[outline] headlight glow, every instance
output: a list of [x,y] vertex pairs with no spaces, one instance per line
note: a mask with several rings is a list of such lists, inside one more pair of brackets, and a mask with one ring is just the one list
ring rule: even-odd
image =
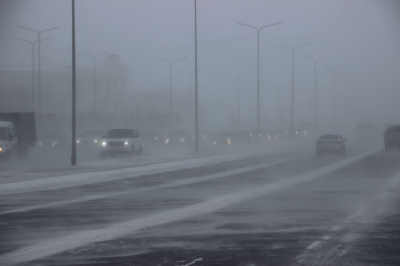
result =
[[102,146],[106,146],[108,144],[105,142],[106,141],[102,142]]
[[80,143],[80,140],[75,141],[78,143]]
[[96,140],[95,138],[94,143],[97,143],[97,139]]
[[0,151],[1,153],[2,149],[0,146]]
[[123,144],[127,145],[130,143],[126,142]]

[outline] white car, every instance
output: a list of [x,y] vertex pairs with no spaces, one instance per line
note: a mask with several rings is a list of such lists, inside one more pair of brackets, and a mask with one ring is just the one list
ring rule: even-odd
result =
[[0,157],[4,157],[2,158],[8,157],[18,151],[18,140],[16,130],[13,123],[12,122],[4,121],[0,121]]
[[131,128],[117,128],[113,129],[109,129],[106,135],[102,137],[101,144],[100,157],[106,157],[107,155],[124,154],[131,156],[135,154],[139,155],[143,153],[144,146],[143,141],[138,130]]
[[323,152],[339,152],[344,155],[345,155],[346,150],[346,146],[345,145],[346,139],[343,139],[341,135],[336,135],[331,134],[327,135],[322,135],[318,140],[317,138],[316,150],[316,154],[319,155]]

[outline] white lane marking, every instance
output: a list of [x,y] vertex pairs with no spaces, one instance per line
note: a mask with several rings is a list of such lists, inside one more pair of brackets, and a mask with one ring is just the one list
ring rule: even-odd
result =
[[306,249],[312,249],[318,246],[321,242],[322,241],[314,241],[313,243],[309,245]]
[[263,185],[237,193],[221,196],[204,202],[181,208],[164,212],[143,218],[125,221],[106,228],[73,233],[67,236],[33,245],[8,253],[1,255],[0,260],[2,266],[8,266],[30,261],[35,260],[96,242],[100,242],[112,240],[130,233],[134,233],[148,227],[158,226],[213,212],[241,202],[255,198],[272,192],[291,187],[317,179],[339,169],[364,158],[372,153],[366,153],[346,159],[346,160],[329,165],[302,175],[277,182]]
[[232,155],[216,156],[194,159],[189,159],[177,161],[141,166],[113,170],[109,170],[97,172],[83,173],[60,176],[39,179],[10,183],[0,184],[0,196],[3,195],[39,191],[79,186],[89,184],[105,182],[146,175],[163,173],[167,171],[174,171],[214,164],[246,158],[252,156],[263,155],[260,153],[252,153],[254,154],[240,155]]
[[100,195],[90,196],[80,198],[76,199],[57,202],[52,203],[33,206],[24,207],[6,211],[0,212],[0,215],[30,211],[37,209],[52,208],[58,206],[77,203],[94,200],[105,199],[105,198],[116,197],[126,195],[130,195],[143,192],[155,190],[180,186],[188,185],[211,180],[223,177],[231,176],[269,167],[278,164],[291,160],[292,159],[283,159],[267,163],[235,169],[214,174],[203,176],[185,179],[170,183],[155,186],[146,188],[139,189],[135,191],[128,191],[113,193],[108,193]]
[[[391,177],[384,185],[376,195],[373,200],[365,203],[365,206],[360,207],[359,209],[345,219],[342,223],[346,224],[351,222],[352,220],[359,219],[360,221],[360,217],[368,215],[368,207],[370,207],[371,202],[380,201],[385,201],[390,200],[390,193],[388,194],[387,192],[394,188],[396,189],[400,184],[400,172]],[[358,228],[346,233],[341,239],[340,237],[340,242],[345,243],[349,243],[359,238],[361,234],[356,233],[360,229]],[[329,250],[325,253],[319,254],[319,258],[328,254],[333,254],[335,250],[337,250],[343,245],[339,245]],[[311,254],[307,250],[305,252],[297,257],[299,262],[303,263],[305,258]],[[343,230],[346,227],[342,225],[337,225],[332,227],[329,231],[334,232]],[[337,255],[340,257],[347,253],[349,248],[348,246]],[[330,235],[322,237],[325,240],[330,240]],[[316,241],[310,245],[310,246],[317,242],[322,242],[318,244],[323,244],[322,241]],[[316,256],[313,254],[314,261]],[[318,258],[316,263],[320,264],[319,263]],[[364,222],[365,224],[365,217],[363,217]],[[386,205],[385,203],[382,204]]]
[[196,259],[191,262],[187,264],[181,266],[187,266],[195,264],[197,261],[201,261],[204,259],[202,258],[198,258],[200,259]]

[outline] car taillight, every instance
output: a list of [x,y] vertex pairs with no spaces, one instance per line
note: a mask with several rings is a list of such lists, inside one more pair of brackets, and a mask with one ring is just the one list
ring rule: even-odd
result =
[[337,141],[336,143],[341,144],[342,142],[341,141]]

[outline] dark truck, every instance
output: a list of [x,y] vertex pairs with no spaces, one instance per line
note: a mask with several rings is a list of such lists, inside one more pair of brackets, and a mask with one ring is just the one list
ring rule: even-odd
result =
[[393,148],[395,148],[400,149],[400,124],[387,124],[386,127],[386,131],[384,132],[384,136],[385,150],[387,151]]
[[34,112],[0,112],[0,121],[5,121],[13,123],[16,130],[18,142],[18,151],[21,155],[27,153],[29,149],[34,147],[36,143],[36,133],[35,120],[35,116]]

